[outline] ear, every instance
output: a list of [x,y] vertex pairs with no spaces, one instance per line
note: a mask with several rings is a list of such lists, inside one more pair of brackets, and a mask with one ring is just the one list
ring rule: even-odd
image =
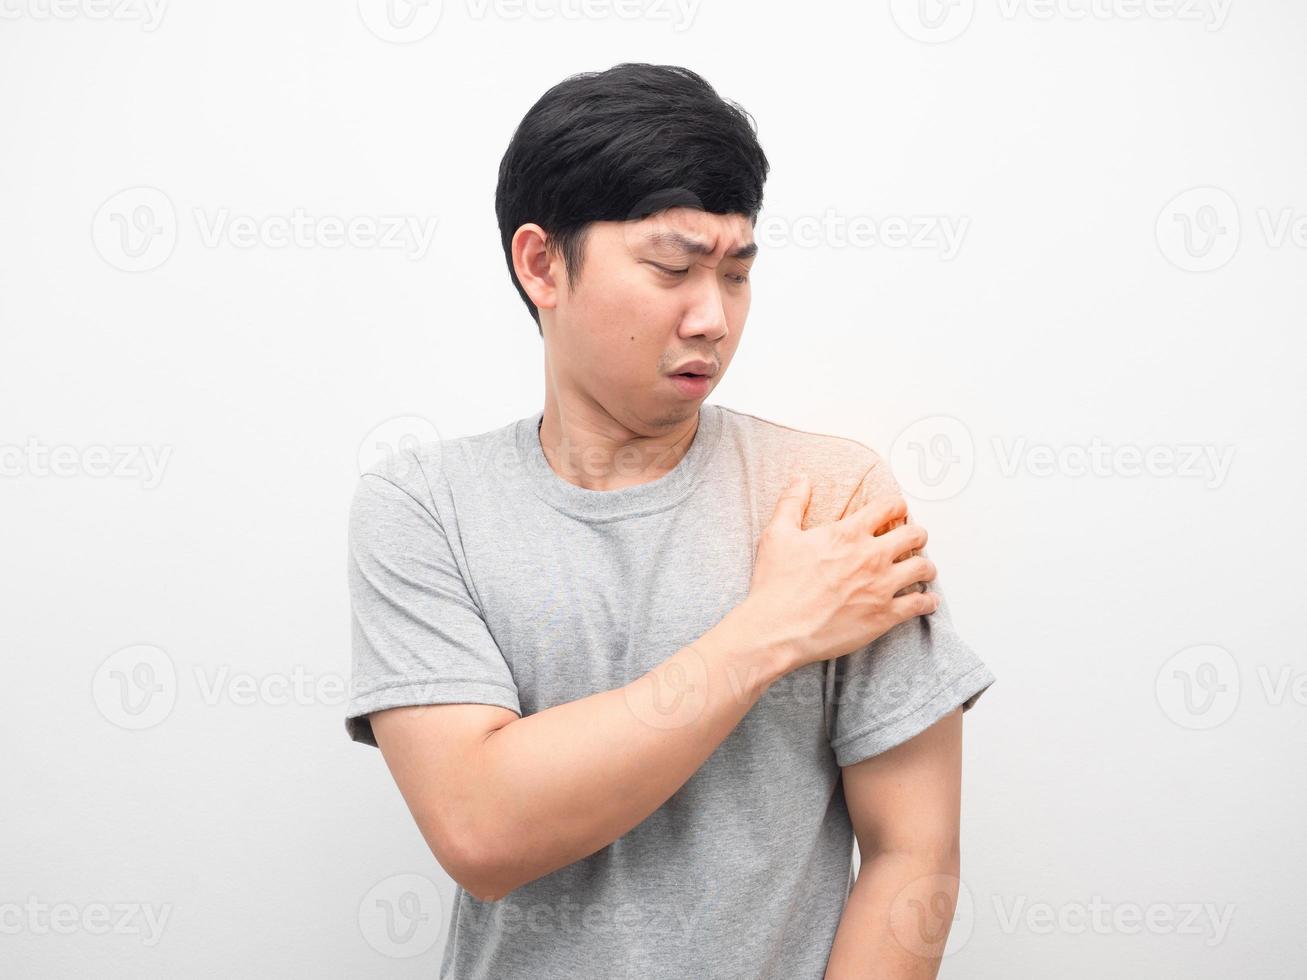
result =
[[520,283],[534,305],[541,309],[552,309],[557,305],[560,283],[564,281],[562,258],[551,254],[545,247],[549,236],[538,224],[526,223],[517,229],[511,242],[511,252],[514,270]]

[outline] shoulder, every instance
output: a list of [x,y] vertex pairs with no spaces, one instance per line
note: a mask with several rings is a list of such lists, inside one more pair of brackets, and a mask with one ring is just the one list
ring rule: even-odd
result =
[[378,444],[374,460],[360,470],[354,493],[356,505],[360,500],[401,502],[406,506],[417,506],[438,520],[450,488],[467,478],[484,477],[486,468],[502,464],[506,453],[513,450],[516,423],[509,423],[497,428],[469,435],[429,439],[399,438],[395,444]]
[[805,526],[813,526],[835,520],[865,503],[869,492],[878,493],[893,482],[887,464],[873,447],[857,439],[834,433],[806,430],[758,415],[718,405],[726,428],[744,456],[754,461],[760,472],[767,498],[772,501],[784,490],[791,478],[801,472],[808,473],[813,489]]
[[746,442],[759,451],[770,451],[811,465],[821,470],[844,473],[855,470],[859,476],[881,461],[881,455],[866,443],[844,435],[802,429],[762,416],[719,405],[726,427],[732,431],[737,439]]

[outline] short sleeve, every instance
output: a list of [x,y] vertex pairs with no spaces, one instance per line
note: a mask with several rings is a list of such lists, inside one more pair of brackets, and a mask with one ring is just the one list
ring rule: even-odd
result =
[[393,707],[424,704],[481,703],[501,706],[522,713],[511,672],[470,594],[434,506],[384,476],[371,472],[361,475],[351,503],[348,532],[348,581],[351,615],[351,675],[345,725],[352,740],[377,746],[368,713]]
[[[955,629],[939,575],[924,589],[940,596],[940,607],[933,613],[912,617],[861,648],[828,662],[827,688],[830,716],[830,744],[839,767],[848,766],[887,750],[915,736],[958,707],[969,711],[996,678]],[[886,463],[878,459],[864,477],[845,511],[851,513],[881,494],[900,491]]]

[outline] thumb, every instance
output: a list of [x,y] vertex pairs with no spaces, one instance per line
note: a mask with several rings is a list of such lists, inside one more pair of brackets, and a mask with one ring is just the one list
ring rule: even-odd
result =
[[773,517],[773,522],[779,522],[789,526],[801,528],[803,518],[810,500],[811,484],[806,474],[799,473],[778,499]]

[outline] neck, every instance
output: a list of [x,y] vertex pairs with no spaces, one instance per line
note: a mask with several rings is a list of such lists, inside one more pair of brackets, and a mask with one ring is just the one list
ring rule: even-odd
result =
[[699,405],[695,402],[673,416],[650,421],[634,418],[617,418],[587,396],[557,397],[553,391],[547,391],[544,410],[538,434],[543,452],[552,469],[570,483],[591,490],[615,490],[655,481],[676,467],[694,440],[699,424]]

